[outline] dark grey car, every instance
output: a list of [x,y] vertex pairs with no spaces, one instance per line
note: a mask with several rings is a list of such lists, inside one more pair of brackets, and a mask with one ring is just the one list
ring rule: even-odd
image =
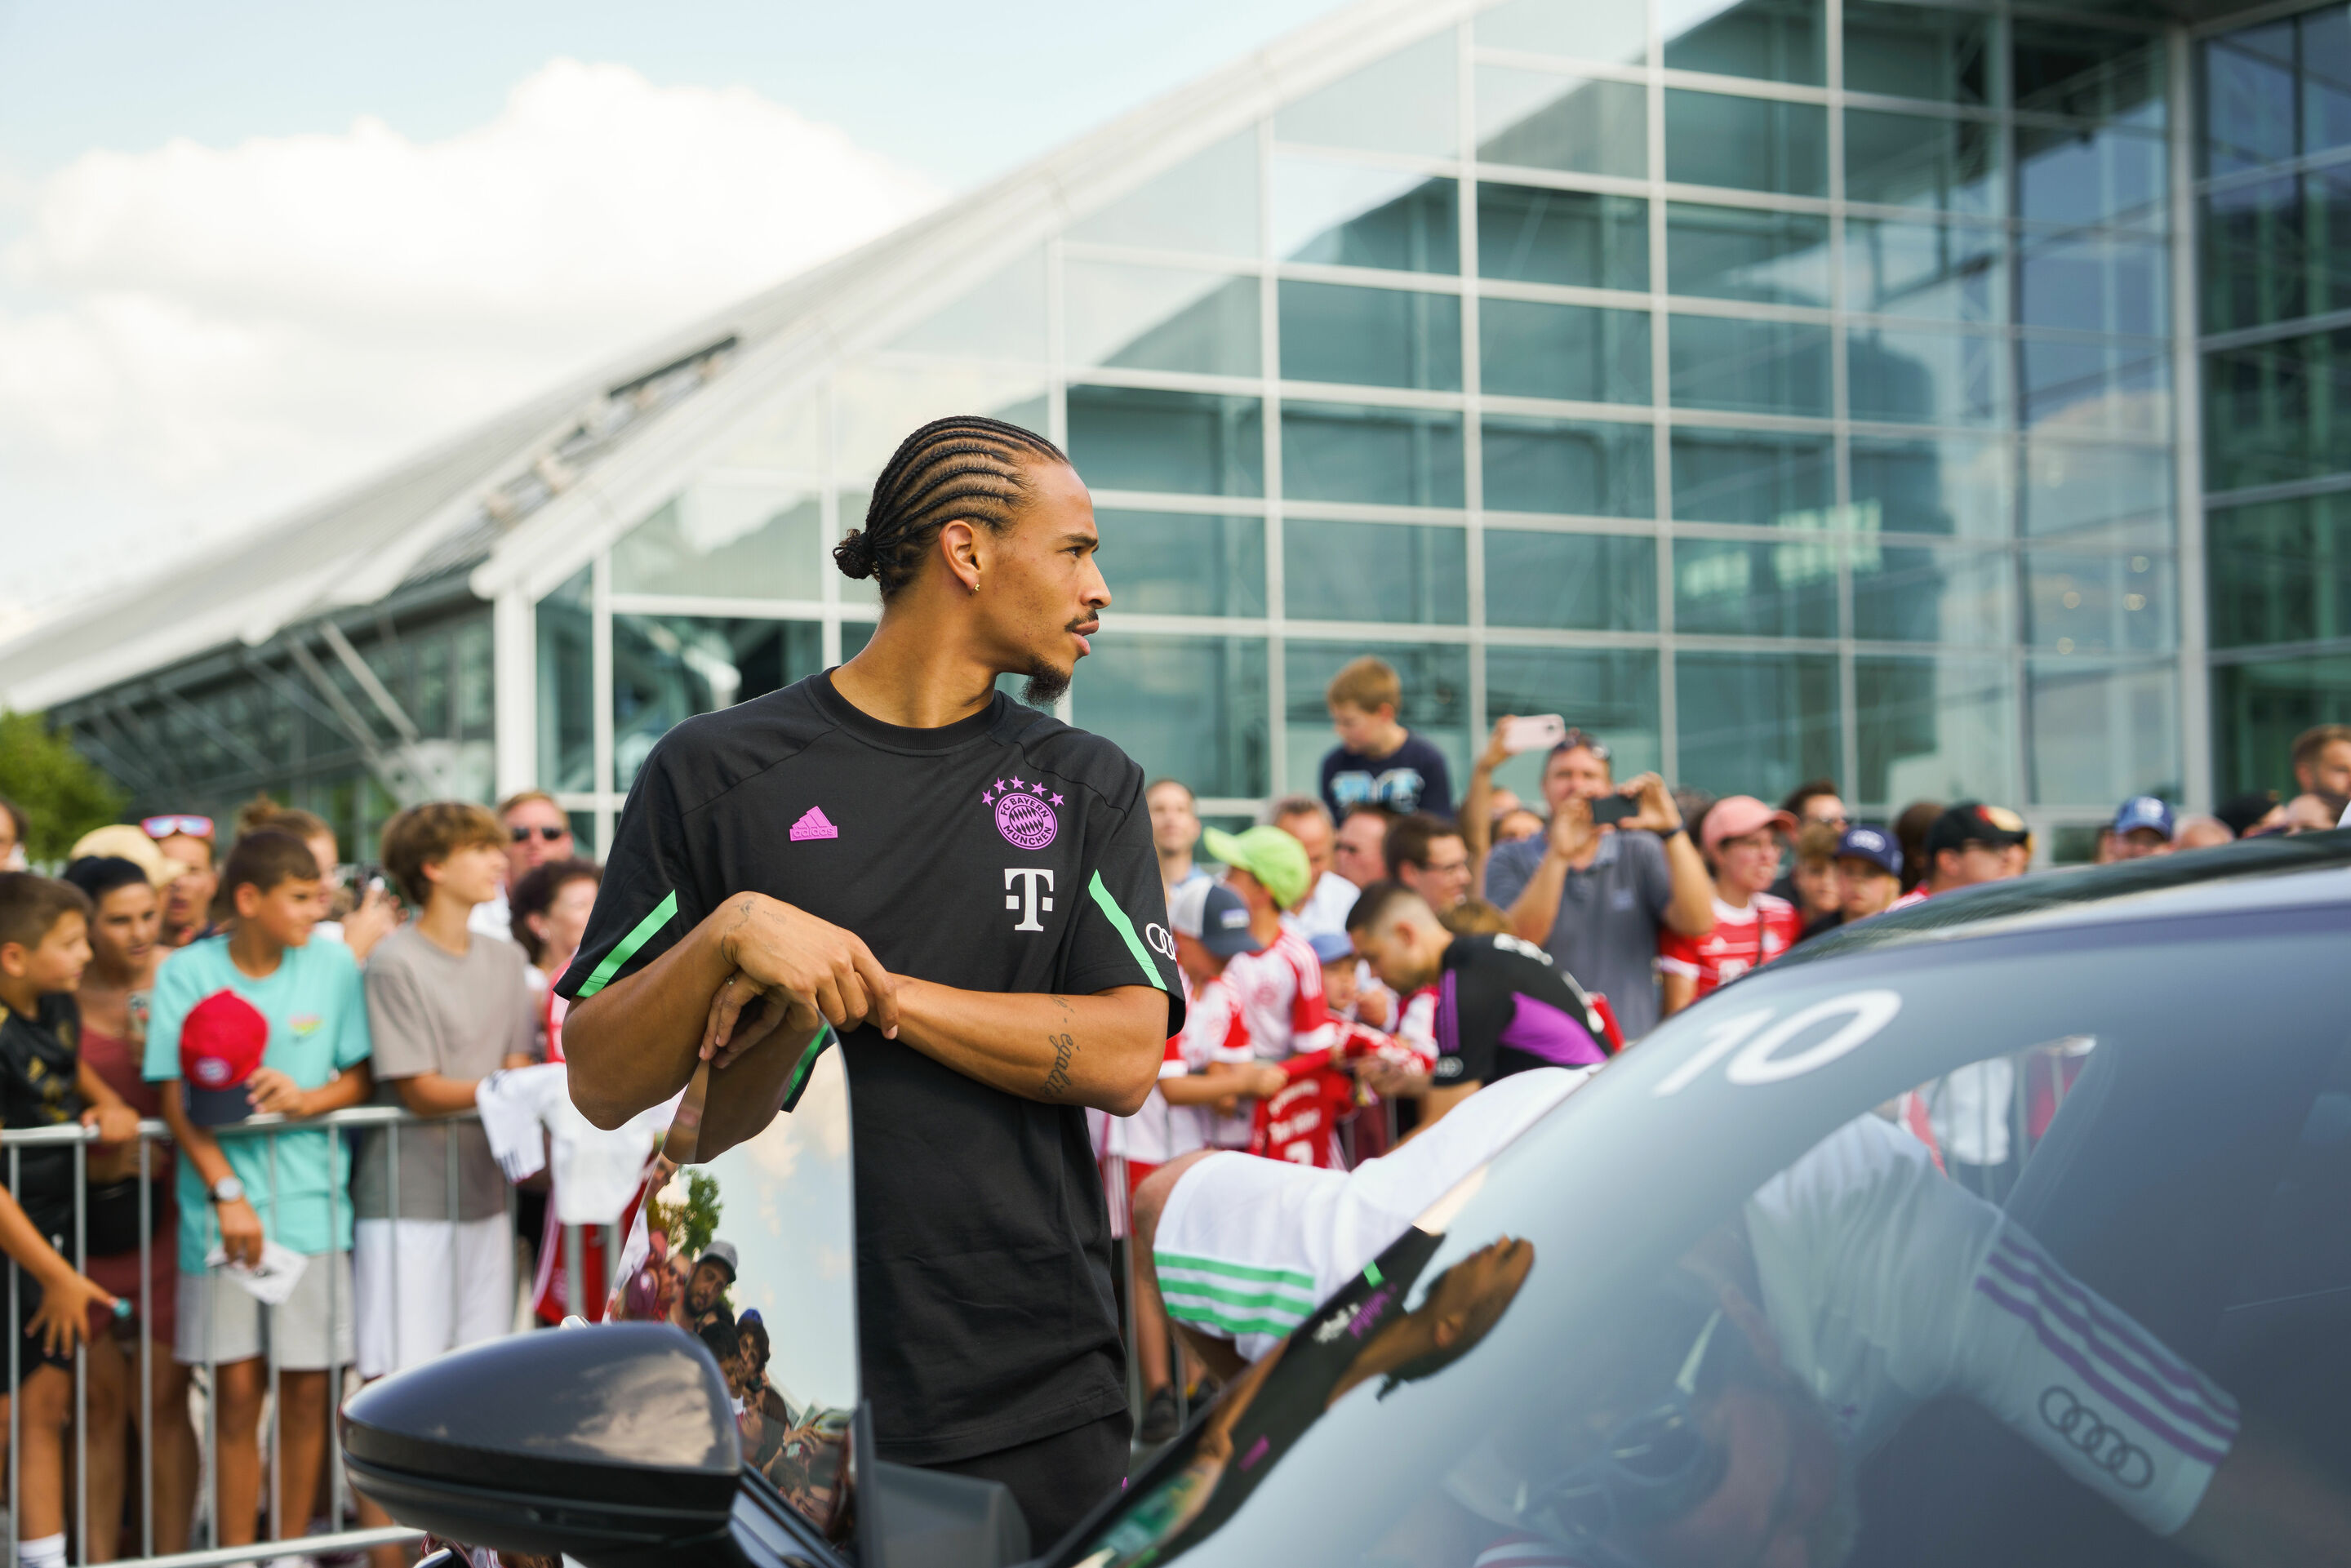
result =
[[[2351,1562],[2351,834],[2326,833],[2048,876],[1947,896],[1812,943],[1671,1019],[1499,1153],[1238,1383],[1043,1563],[1105,1568],[1172,1563],[1508,1568],[1731,1565]],[[709,1441],[704,1459],[666,1472],[702,1489],[694,1521],[576,1520],[523,1496],[581,1492],[577,1465],[618,1466],[562,1432],[511,1437],[546,1448],[544,1473],[483,1487],[456,1437],[419,1447],[410,1414],[360,1401],[350,1418],[354,1470],[402,1516],[517,1547],[559,1545],[586,1561],[841,1559]],[[860,1467],[853,1549],[867,1563],[1000,1563],[1020,1545],[998,1500],[873,1465]]]

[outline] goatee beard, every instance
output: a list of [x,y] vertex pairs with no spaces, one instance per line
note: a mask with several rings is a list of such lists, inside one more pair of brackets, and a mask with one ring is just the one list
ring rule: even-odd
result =
[[1033,707],[1049,710],[1069,691],[1073,672],[1055,669],[1040,659],[1030,663],[1022,694],[1022,702]]

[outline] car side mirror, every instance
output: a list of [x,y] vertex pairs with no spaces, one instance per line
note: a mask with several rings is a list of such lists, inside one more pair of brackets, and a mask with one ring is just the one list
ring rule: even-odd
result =
[[761,1561],[769,1551],[788,1563],[839,1563],[851,1550],[863,1568],[1004,1568],[1030,1555],[1025,1518],[1003,1485],[879,1460],[860,1385],[854,1269],[856,1248],[847,1078],[839,1051],[811,1047],[771,1108],[718,1098],[706,1068],[680,1103],[668,1148],[687,1165],[647,1200],[637,1260],[611,1293],[607,1322],[497,1341],[454,1353],[368,1385],[345,1407],[342,1439],[354,1483],[397,1521],[455,1542],[538,1556],[559,1552],[592,1568]]
[[689,1337],[666,1324],[616,1323],[593,1331],[544,1333],[463,1349],[371,1385],[350,1400],[341,1418],[346,1459],[355,1484],[401,1522],[466,1544],[535,1554],[559,1552],[594,1568],[619,1567],[714,1541],[726,1531],[741,1478],[741,1453],[726,1385],[710,1356]]

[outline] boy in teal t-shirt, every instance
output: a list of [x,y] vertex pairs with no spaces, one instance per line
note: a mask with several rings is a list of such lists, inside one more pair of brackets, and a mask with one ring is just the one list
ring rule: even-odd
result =
[[[183,1061],[194,1062],[187,1086],[207,1106],[307,1118],[362,1103],[371,1092],[369,1030],[360,971],[343,946],[308,940],[326,906],[319,868],[307,845],[290,834],[264,829],[237,841],[220,881],[235,914],[228,931],[171,954],[157,971],[143,1073],[162,1086],[162,1111],[180,1149],[181,1270],[175,1358],[183,1364],[217,1365],[220,1544],[251,1543],[261,1479],[257,1424],[268,1377],[262,1358],[262,1305],[229,1270],[207,1270],[204,1261],[216,1244],[233,1263],[258,1263],[266,1238],[308,1259],[290,1295],[268,1312],[267,1350],[279,1373],[282,1487],[272,1495],[307,1500],[314,1495],[330,1415],[328,1370],[353,1360],[349,1135],[335,1139],[324,1129],[238,1132],[220,1114],[193,1115],[183,1089]],[[301,1531],[307,1514],[275,1521],[273,1539]]]

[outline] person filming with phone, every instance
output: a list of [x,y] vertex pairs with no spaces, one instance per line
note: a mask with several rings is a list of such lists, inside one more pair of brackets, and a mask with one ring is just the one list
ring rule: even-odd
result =
[[1660,1019],[1660,1005],[1654,967],[1660,930],[1692,938],[1708,936],[1714,925],[1713,882],[1662,779],[1647,772],[1619,785],[1613,779],[1611,749],[1601,740],[1553,716],[1501,717],[1473,771],[1463,820],[1480,830],[1493,770],[1511,755],[1548,744],[1541,784],[1552,814],[1544,834],[1493,847],[1484,867],[1484,896],[1507,913],[1513,935],[1541,946],[1587,989],[1605,995],[1628,1041],[1646,1033]]

